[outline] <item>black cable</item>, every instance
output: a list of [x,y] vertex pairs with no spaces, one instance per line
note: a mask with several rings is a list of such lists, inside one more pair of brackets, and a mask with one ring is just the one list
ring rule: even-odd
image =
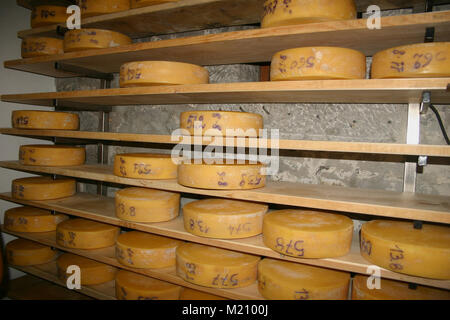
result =
[[430,105],[430,109],[434,112],[436,116],[440,127],[445,140],[448,145],[450,145],[450,141],[448,136],[441,118],[439,113],[437,109],[433,106],[435,105]]

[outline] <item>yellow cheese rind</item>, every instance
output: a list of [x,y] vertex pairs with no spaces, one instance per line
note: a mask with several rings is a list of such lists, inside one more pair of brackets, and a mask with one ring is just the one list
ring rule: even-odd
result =
[[44,56],[55,55],[64,53],[63,46],[63,41],[59,39],[47,37],[28,37],[22,40],[21,49],[21,54],[22,58],[28,58]]
[[155,5],[180,1],[178,0],[131,0],[131,8],[138,8]]
[[409,288],[409,284],[405,282],[391,280],[380,278],[380,289],[369,289],[367,285],[367,281],[369,277],[361,275],[357,275],[353,278],[352,295],[352,300],[450,300],[450,291],[442,290],[429,287],[416,285],[415,288]]
[[311,266],[297,263],[265,258],[259,263],[258,270],[258,287],[259,291],[264,298],[272,300],[347,300],[350,277],[349,273]]
[[68,216],[61,214],[53,214],[49,211],[32,207],[17,207],[5,211],[4,224],[5,229],[16,232],[46,232],[55,231],[58,224],[68,219]]
[[119,300],[178,300],[182,289],[182,287],[163,281],[148,277],[128,271],[122,270],[117,273],[115,281],[116,297]]
[[248,163],[242,164],[235,162],[232,164],[226,164],[226,160],[223,160],[224,164],[208,164],[204,163],[200,164],[190,163],[183,163],[178,166],[178,183],[184,186],[205,189],[226,189],[230,190],[237,189],[253,189],[265,187],[266,176],[262,173],[264,165],[260,163],[252,164]]
[[175,266],[175,251],[177,247],[182,242],[169,238],[142,232],[134,231],[129,231],[118,236],[116,244],[116,257],[118,261],[124,265],[135,268],[167,268],[165,267]]
[[130,153],[126,154],[116,154],[114,162],[114,175],[129,178],[153,180],[154,179],[175,179],[177,176],[177,165],[172,160],[171,155],[161,154],[137,153]]
[[273,57],[271,63],[270,75],[271,81],[315,80],[336,79],[364,79],[366,75],[366,58],[363,53],[352,49],[333,47],[306,47],[284,50],[276,53]]
[[23,110],[12,111],[12,127],[20,129],[37,129],[60,130],[79,130],[79,116],[75,114],[64,112],[45,111]]
[[114,280],[117,272],[118,271],[115,267],[76,255],[68,253],[64,253],[59,257],[57,261],[58,271],[59,277],[65,281],[72,274],[67,274],[67,268],[72,265],[78,266],[80,269],[81,277],[80,281],[82,285],[96,285],[108,282]]
[[415,229],[412,222],[406,222],[383,220],[373,220],[362,225],[361,234],[360,242],[361,254],[365,259],[374,264],[393,271],[410,275],[428,278],[439,279],[450,279],[450,228],[446,226],[440,226],[428,224],[423,224],[422,229]]
[[28,178],[23,178],[12,180],[12,197],[17,199],[30,200],[50,200],[63,198],[73,196],[76,192],[76,181],[73,179],[69,179],[63,178],[54,180],[48,177],[32,177]]
[[139,61],[137,62],[131,62],[123,64],[120,69],[120,87],[124,88],[131,87],[167,85],[204,84],[209,83],[209,72],[203,67],[192,64],[178,62],[164,61]]
[[110,225],[84,219],[71,219],[58,224],[56,232],[56,239],[58,244],[67,248],[88,249],[96,249],[109,247],[114,245],[119,234],[120,228]]
[[176,252],[177,274],[186,281],[202,286],[216,288],[237,288],[249,286],[255,282],[257,277],[257,267],[260,257],[208,246],[191,243],[184,243],[178,247]]
[[57,258],[57,253],[49,247],[35,242],[23,239],[17,239],[8,243],[5,248],[6,257],[9,264],[19,266],[25,266],[43,264],[52,261]]
[[185,230],[195,235],[210,238],[233,239],[251,237],[262,233],[263,217],[269,206],[250,202],[224,199],[206,199],[190,202],[183,207],[183,217]]
[[64,52],[68,52],[81,51],[95,49],[101,49],[122,46],[128,45],[132,43],[131,39],[127,36],[120,33],[108,30],[94,29],[73,29],[65,33],[64,40]]
[[37,6],[33,8],[31,15],[31,28],[35,28],[54,24],[65,23],[69,16],[66,11],[68,9],[64,6],[43,5]]
[[146,223],[150,223],[168,221],[174,219],[179,215],[180,197],[179,193],[163,191],[154,189],[142,188],[126,188],[116,192],[115,198],[115,211],[118,218],[129,221]]
[[130,10],[130,0],[79,0],[79,5],[81,9],[81,14],[82,18],[84,18],[106,14],[123,11]]
[[228,300],[228,299],[215,295],[200,291],[184,287],[182,291],[180,296],[180,300]]
[[22,145],[19,150],[19,159],[22,165],[41,166],[75,166],[84,164],[86,155],[85,148],[83,147],[74,147],[58,145]]
[[263,231],[263,240],[265,245],[270,248],[285,255],[304,258],[329,258],[343,256],[347,254],[350,250],[353,231],[353,223],[351,219],[346,216],[324,212],[308,210],[298,210],[286,209],[272,212],[264,216]]
[[450,77],[450,42],[433,42],[431,43],[422,43],[396,47],[381,51],[373,55],[371,76],[373,79],[392,78],[419,78]]
[[356,8],[354,0],[321,0],[317,1],[305,0],[288,1],[272,0],[267,0],[264,4],[263,11],[263,15],[261,23],[261,28],[312,23],[316,23],[330,21],[356,19]]

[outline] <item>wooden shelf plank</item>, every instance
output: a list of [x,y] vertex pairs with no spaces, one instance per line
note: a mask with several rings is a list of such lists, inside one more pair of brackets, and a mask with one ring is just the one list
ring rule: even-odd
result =
[[127,46],[88,51],[67,53],[59,55],[6,61],[4,64],[6,68],[14,69],[56,77],[71,77],[74,73],[66,73],[55,70],[54,63],[58,62],[99,72],[111,73],[118,72],[123,63],[142,60],[166,60],[186,62],[202,65],[214,65],[240,63],[269,62],[275,52],[294,47],[311,46],[340,46],[359,50],[368,56],[384,49],[396,46],[423,42],[426,27],[435,27],[435,41],[450,41],[450,11],[436,12],[385,17],[381,18],[382,29],[368,30],[366,19],[359,19],[343,21],[337,21],[262,29],[257,29],[206,35],[150,42],[138,43]]

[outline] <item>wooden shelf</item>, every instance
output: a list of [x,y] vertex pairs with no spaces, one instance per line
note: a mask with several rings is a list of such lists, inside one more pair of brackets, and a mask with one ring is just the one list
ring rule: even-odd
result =
[[435,27],[435,41],[450,41],[450,11],[435,12],[385,17],[381,18],[382,29],[368,30],[366,19],[327,22],[302,25],[229,32],[151,42],[137,43],[127,46],[88,51],[67,53],[59,55],[6,61],[3,65],[7,68],[56,77],[71,77],[75,74],[54,70],[55,62],[91,70],[96,72],[113,73],[118,72],[123,63],[142,60],[166,60],[186,62],[202,65],[214,65],[240,63],[250,63],[270,61],[275,52],[293,47],[312,46],[340,46],[359,50],[369,57],[379,51],[396,46],[423,42],[426,27]]

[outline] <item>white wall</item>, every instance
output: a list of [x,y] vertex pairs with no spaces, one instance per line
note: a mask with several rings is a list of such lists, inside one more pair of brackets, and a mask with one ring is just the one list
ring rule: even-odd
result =
[[[10,70],[3,68],[3,62],[7,60],[20,59],[20,53],[21,41],[17,36],[17,32],[21,30],[29,29],[30,25],[30,11],[16,5],[16,0],[2,0],[0,3],[0,59],[1,63],[0,70],[0,94],[6,94],[55,91],[55,86],[53,78],[31,74],[19,71]],[[36,140],[18,137],[4,135],[0,135],[0,160],[17,160],[19,146],[23,144],[36,143],[47,143],[40,140]],[[41,108],[28,105],[22,105],[3,102],[0,102],[0,128],[11,127],[11,111],[21,109],[52,110],[48,108]],[[0,168],[0,192],[9,192],[11,187],[11,181],[14,179],[31,175],[21,172]],[[4,211],[17,205],[6,201],[0,200],[0,220],[2,224],[3,220]],[[22,274],[15,269],[10,269],[12,279]],[[5,243],[14,238],[2,233],[3,241]]]

